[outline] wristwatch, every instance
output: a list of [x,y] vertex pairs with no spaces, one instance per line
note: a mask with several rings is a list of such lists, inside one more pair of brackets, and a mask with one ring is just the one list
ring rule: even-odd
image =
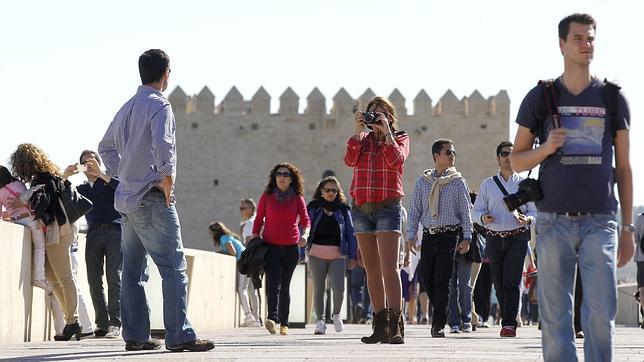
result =
[[635,232],[635,226],[632,224],[628,224],[626,225],[622,225],[621,228],[622,231],[633,232]]

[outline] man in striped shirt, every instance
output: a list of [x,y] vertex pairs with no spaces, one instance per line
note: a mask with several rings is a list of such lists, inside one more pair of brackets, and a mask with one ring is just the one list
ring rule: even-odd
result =
[[465,180],[455,168],[454,163],[456,154],[452,139],[438,139],[432,146],[432,154],[435,164],[435,169],[425,170],[416,183],[410,202],[409,213],[407,249],[414,252],[418,227],[423,227],[423,237],[421,249],[421,272],[433,309],[432,337],[445,337],[444,330],[446,322],[450,280],[456,251],[464,255],[469,249],[472,231],[472,223],[470,213],[471,207],[468,186]]

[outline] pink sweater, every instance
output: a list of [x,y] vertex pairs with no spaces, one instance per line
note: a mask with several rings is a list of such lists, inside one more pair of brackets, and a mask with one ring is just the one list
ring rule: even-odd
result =
[[11,217],[16,217],[22,214],[30,212],[28,208],[24,207],[15,208],[10,208],[7,204],[8,199],[13,198],[18,198],[22,193],[26,191],[25,185],[20,181],[15,181],[6,185],[0,189],[0,206],[3,207],[10,213]]

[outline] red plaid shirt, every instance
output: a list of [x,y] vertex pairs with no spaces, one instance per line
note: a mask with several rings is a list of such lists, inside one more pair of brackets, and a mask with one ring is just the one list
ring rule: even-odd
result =
[[404,196],[403,187],[403,164],[409,153],[409,136],[403,132],[396,132],[395,137],[395,143],[388,145],[384,142],[377,141],[373,132],[362,134],[360,140],[354,136],[349,139],[344,159],[345,164],[354,168],[354,172],[350,192],[356,205],[360,205],[366,202],[380,202],[392,198],[398,198]]

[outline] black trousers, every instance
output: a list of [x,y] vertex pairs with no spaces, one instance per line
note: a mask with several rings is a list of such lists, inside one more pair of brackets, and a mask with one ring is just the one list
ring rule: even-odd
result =
[[[85,256],[88,282],[92,301],[95,312],[95,321],[97,329],[107,330],[109,326],[121,327],[120,304],[122,259],[121,242],[121,226],[114,224],[103,224],[88,231]],[[104,271],[106,275],[108,290],[108,297],[106,304],[103,282]]]
[[288,326],[288,320],[290,308],[290,285],[292,276],[299,261],[299,250],[297,245],[283,246],[268,244],[268,249],[265,255],[266,264],[265,269],[267,284],[267,305],[268,311],[267,318],[281,324],[281,326]]
[[502,326],[517,326],[516,316],[517,317],[520,295],[520,286],[530,233],[526,232],[513,237],[501,238],[487,235],[486,253],[490,260],[490,264],[492,279],[501,310]]
[[476,310],[480,318],[479,321],[480,324],[487,322],[490,314],[490,301],[492,281],[490,267],[490,263],[482,263],[481,267],[474,290],[474,297],[473,297]]
[[423,282],[431,303],[433,311],[432,316],[432,330],[439,330],[445,328],[447,317],[447,308],[449,297],[449,286],[455,255],[455,249],[458,242],[460,233],[430,234],[424,231],[421,249],[421,270]]

